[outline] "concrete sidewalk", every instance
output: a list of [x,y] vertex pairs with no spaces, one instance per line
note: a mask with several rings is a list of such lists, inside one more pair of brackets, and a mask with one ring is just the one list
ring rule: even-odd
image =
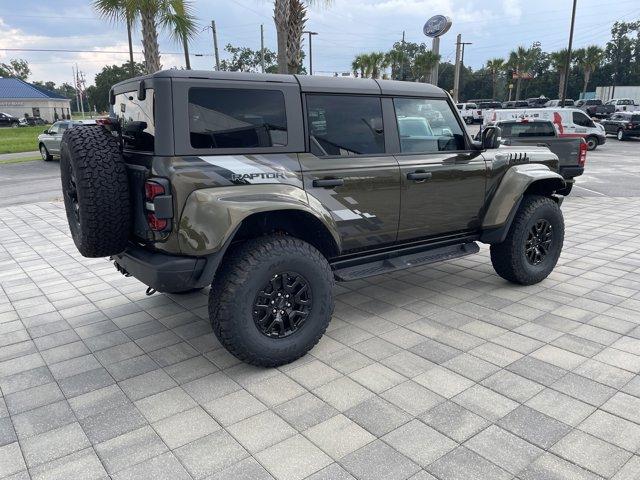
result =
[[207,291],[181,296],[145,295],[143,284],[119,274],[107,260],[81,258],[70,237],[61,203],[28,204],[0,209],[0,479],[213,479],[504,480],[633,480],[640,475],[640,198],[568,198],[563,206],[567,228],[563,255],[554,273],[539,285],[520,287],[506,283],[493,273],[485,245],[479,255],[339,285],[335,313],[327,334],[307,357],[279,369],[259,369],[240,363],[220,346],[208,324]]
[[27,158],[31,158],[40,157],[40,152],[36,150],[37,151],[25,152],[12,153],[4,154],[0,154],[0,162],[8,160],[13,160]]

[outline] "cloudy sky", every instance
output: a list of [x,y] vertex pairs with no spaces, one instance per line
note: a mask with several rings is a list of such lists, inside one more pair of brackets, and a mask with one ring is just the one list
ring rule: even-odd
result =
[[[454,60],[456,33],[462,33],[463,41],[474,43],[466,48],[465,63],[475,68],[480,67],[490,58],[506,55],[519,44],[528,46],[538,40],[547,51],[563,48],[567,43],[571,8],[571,0],[334,0],[329,8],[311,8],[307,27],[319,33],[314,39],[314,69],[317,74],[348,71],[355,54],[376,50],[386,50],[406,32],[406,40],[420,42],[427,40],[421,32],[426,19],[435,14],[449,15],[453,20],[453,27],[441,40],[441,53],[444,60]],[[0,62],[13,58],[23,58],[29,61],[32,71],[31,80],[72,81],[72,65],[78,64],[91,84],[94,74],[107,64],[127,62],[126,29],[119,25],[112,25],[96,16],[89,0],[0,0]],[[264,24],[266,46],[275,50],[276,37],[272,17],[272,2],[268,0],[192,0],[202,29],[216,19],[221,49],[227,43],[259,49],[260,41],[260,24]],[[608,9],[604,0],[579,0],[574,45],[603,44],[608,40],[611,24],[617,20],[635,20],[640,18],[640,2],[636,0],[618,0]],[[192,58],[192,68],[210,69],[213,63],[211,31],[204,29],[192,43],[192,53],[205,55]],[[161,41],[163,67],[183,66],[184,60],[177,45],[162,34]],[[35,52],[42,49],[82,50],[84,52]],[[141,51],[140,36],[136,31],[134,50]],[[5,49],[24,49],[18,52]]]

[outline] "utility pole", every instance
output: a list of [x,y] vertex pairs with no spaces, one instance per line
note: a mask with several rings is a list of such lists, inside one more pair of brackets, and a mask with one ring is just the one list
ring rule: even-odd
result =
[[217,35],[215,20],[212,20],[211,25],[213,38],[214,48],[215,66],[215,70],[219,71],[220,69],[219,52],[218,48]]
[[564,68],[564,83],[562,88],[561,107],[564,108],[565,104],[566,97],[568,84],[569,70],[571,59],[573,37],[575,20],[576,8],[577,0],[573,0],[572,15],[571,20],[570,33],[566,60]]
[[265,68],[264,47],[264,26],[262,23],[260,26],[261,41],[260,60],[261,68],[261,72],[263,73],[265,72]]
[[72,64],[72,66],[73,83],[76,96],[76,107],[77,111],[78,111],[80,107],[79,92],[77,80],[76,72]]
[[453,95],[453,99],[456,104],[459,100],[459,90],[460,68],[461,40],[461,34],[457,34],[456,46],[455,67],[454,74]]
[[312,50],[312,36],[317,35],[319,34],[316,32],[308,31],[304,31],[302,32],[308,34],[309,40],[309,75],[313,75],[313,69]]
[[405,80],[404,67],[404,62],[405,42],[405,32],[403,29],[402,36],[401,56],[400,71],[400,80],[404,81]]
[[84,79],[80,71],[79,71],[77,63],[76,64],[75,72],[76,76],[76,80],[75,84],[77,89],[77,91],[79,98],[79,103],[80,109],[83,119],[85,118],[84,109],[83,102],[84,104],[83,97],[83,85]]
[[460,83],[462,71],[462,68],[464,64],[464,54],[466,45],[472,45],[472,42],[461,42],[461,34],[458,34],[456,44],[456,61],[454,75],[454,99],[457,103],[459,101],[460,87]]

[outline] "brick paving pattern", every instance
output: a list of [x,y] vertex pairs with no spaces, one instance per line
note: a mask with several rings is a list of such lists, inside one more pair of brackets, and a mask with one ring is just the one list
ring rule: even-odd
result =
[[145,296],[145,288],[135,279],[122,277],[106,259],[82,259],[70,239],[61,204],[43,203],[0,209],[0,479],[235,479],[302,479],[523,480],[640,479],[640,199],[569,198],[563,207],[567,225],[564,253],[554,273],[540,285],[521,287],[507,284],[493,273],[485,245],[479,255],[336,286],[337,306],[327,335],[309,355],[280,369],[259,369],[240,363],[220,346],[208,325],[206,293]]

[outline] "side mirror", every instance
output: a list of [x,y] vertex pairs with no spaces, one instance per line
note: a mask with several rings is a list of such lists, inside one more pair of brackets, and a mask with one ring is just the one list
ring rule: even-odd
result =
[[42,132],[45,134],[49,134],[49,130],[47,129],[46,129]]
[[481,141],[483,149],[497,149],[500,145],[501,129],[496,126],[487,126],[482,132],[481,137]]

